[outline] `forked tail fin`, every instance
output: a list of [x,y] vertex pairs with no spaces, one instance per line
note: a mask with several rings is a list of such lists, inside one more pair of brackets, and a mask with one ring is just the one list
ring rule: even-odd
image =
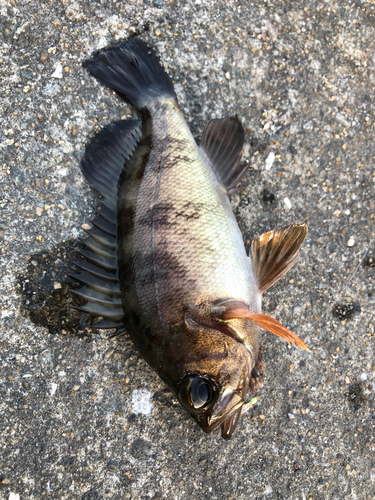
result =
[[83,63],[84,67],[103,84],[117,92],[123,98],[137,109],[146,108],[151,101],[163,97],[176,99],[172,81],[161,65],[160,60],[153,48],[140,38],[132,37],[114,46],[100,50]]

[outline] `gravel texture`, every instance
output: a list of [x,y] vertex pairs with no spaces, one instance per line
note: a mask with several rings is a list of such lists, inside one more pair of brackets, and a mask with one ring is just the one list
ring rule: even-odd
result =
[[[0,0],[2,39],[0,50],[1,97],[0,158],[1,191],[0,236],[1,329],[0,338],[0,499],[8,500],[50,498],[63,499],[375,499],[374,325],[375,284],[375,146],[375,6],[373,1],[273,0],[251,1],[158,0],[102,1]],[[265,332],[262,341],[266,375],[256,406],[243,418],[231,442],[222,441],[219,431],[206,436],[183,411],[160,380],[141,359],[127,337],[108,341],[106,334],[84,330],[84,320],[72,312],[68,273],[84,226],[93,214],[98,199],[81,174],[78,165],[88,138],[104,124],[135,114],[110,91],[97,84],[80,65],[95,49],[137,32],[157,47],[176,88],[180,105],[197,139],[208,119],[237,113],[247,130],[244,156],[253,162],[242,191],[231,198],[247,247],[252,237],[275,227],[308,220],[309,232],[298,264],[285,278],[265,294],[264,309],[298,334],[312,350],[308,354]]]

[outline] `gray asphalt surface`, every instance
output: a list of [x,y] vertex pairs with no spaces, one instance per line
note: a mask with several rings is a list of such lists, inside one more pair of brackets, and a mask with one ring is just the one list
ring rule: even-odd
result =
[[[371,1],[193,1],[133,0],[128,2],[0,0],[1,29],[0,66],[1,79],[0,156],[0,284],[1,288],[0,373],[0,498],[8,500],[49,498],[64,499],[367,499],[375,499],[374,327],[375,281],[375,143],[375,4]],[[136,32],[156,46],[175,86],[182,109],[194,135],[199,137],[207,120],[237,113],[246,129],[245,157],[253,161],[242,191],[231,198],[247,247],[253,236],[291,222],[308,221],[309,231],[298,265],[264,296],[264,309],[294,331],[310,348],[310,354],[290,347],[281,340],[265,332],[262,339],[266,376],[255,406],[242,419],[232,441],[224,442],[218,431],[208,436],[186,415],[163,384],[139,356],[127,337],[108,341],[106,333],[85,332],[78,315],[72,312],[68,273],[83,229],[99,202],[78,169],[86,141],[103,125],[135,114],[110,91],[97,84],[80,65],[94,50]]]

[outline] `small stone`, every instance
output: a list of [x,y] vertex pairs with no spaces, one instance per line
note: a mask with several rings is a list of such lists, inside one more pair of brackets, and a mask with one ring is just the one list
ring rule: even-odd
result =
[[59,19],[55,19],[52,23],[55,27],[57,27],[61,25],[61,21]]
[[347,375],[345,378],[345,382],[348,386],[350,384],[350,380]]
[[161,33],[160,29],[157,28],[155,31],[155,35],[159,37],[159,35],[160,37],[162,33]]
[[85,223],[84,225],[83,223],[82,227],[81,225],[82,229],[87,230],[91,229],[91,226],[90,225]]
[[266,162],[265,166],[266,170],[270,170],[275,160],[275,156],[274,152],[270,152],[266,160]]
[[58,64],[55,70],[51,76],[51,78],[62,79],[63,76],[62,71],[63,69],[61,64]]
[[224,62],[222,66],[222,68],[224,72],[225,73],[230,72],[232,71],[232,67],[229,63],[225,62]]
[[289,209],[291,209],[292,205],[292,204],[289,198],[287,197],[285,197],[283,201],[284,201],[285,206]]
[[5,478],[1,480],[0,484],[6,485],[11,483],[9,482],[11,482],[9,478]]
[[55,290],[60,289],[62,288],[62,284],[59,282],[54,282],[54,288]]
[[73,137],[77,136],[78,132],[76,128],[77,127],[72,127],[71,132],[71,133]]
[[340,113],[337,113],[335,117],[337,122],[347,128],[351,126],[351,124],[345,117],[345,116]]
[[225,73],[225,78],[228,80],[230,80],[230,73],[228,72]]
[[265,418],[265,416],[263,415],[259,415],[259,418],[262,420],[266,419]]
[[73,385],[73,390],[76,391],[77,391],[81,388],[80,387],[79,385],[75,385],[74,387]]
[[39,216],[41,216],[43,212],[43,209],[41,207],[37,207],[36,210],[36,214]]
[[16,30],[14,35],[13,38],[14,40],[18,40],[20,36],[26,29],[30,24],[30,22],[28,21],[23,24]]
[[353,247],[355,245],[355,241],[353,237],[350,237],[348,241],[347,242],[347,246],[349,247]]

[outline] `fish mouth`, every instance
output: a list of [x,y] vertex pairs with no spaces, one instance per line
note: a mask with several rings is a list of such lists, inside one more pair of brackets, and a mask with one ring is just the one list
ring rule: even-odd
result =
[[229,399],[225,405],[226,410],[224,414],[218,415],[214,414],[210,416],[198,415],[194,416],[202,428],[205,433],[210,433],[221,425],[221,433],[223,438],[227,440],[231,438],[236,428],[238,422],[241,415],[244,402],[243,398],[233,391]]

